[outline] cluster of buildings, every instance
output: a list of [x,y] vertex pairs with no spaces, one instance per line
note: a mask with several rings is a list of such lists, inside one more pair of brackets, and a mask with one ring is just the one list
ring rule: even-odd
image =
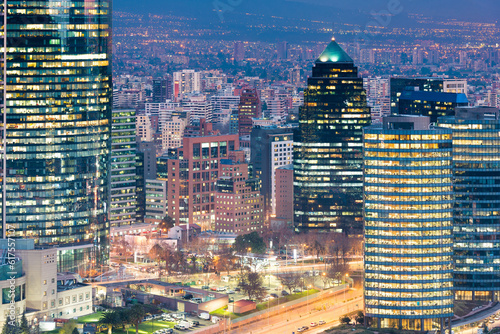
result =
[[[0,260],[0,287],[11,290],[9,270],[16,271],[11,301],[3,296],[0,320],[5,320],[13,303],[17,316],[25,312],[33,319],[71,318],[92,312],[92,290],[74,273],[83,267],[93,271],[108,263],[110,235],[156,225],[168,215],[176,223],[168,237],[182,242],[194,234],[227,239],[252,232],[262,233],[274,226],[288,226],[297,231],[335,231],[351,234],[365,233],[365,316],[373,326],[422,330],[443,329],[450,326],[454,299],[497,301],[500,289],[499,196],[500,125],[498,80],[478,90],[469,89],[467,81],[435,77],[361,78],[353,60],[333,39],[315,62],[303,92],[301,88],[301,68],[290,68],[288,81],[270,84],[262,77],[246,76],[232,81],[221,71],[181,70],[157,79],[121,75],[111,84],[110,14],[107,1],[100,1],[92,10],[67,3],[47,4],[47,20],[59,20],[63,33],[60,37],[29,22],[40,19],[22,4],[12,4],[11,20],[4,30],[22,40],[6,39],[9,61],[0,59],[4,74],[1,198],[2,237],[23,240],[16,243],[15,264],[10,263],[4,243]],[[411,62],[419,65],[439,56],[427,50],[414,49]],[[287,42],[278,42],[277,63],[296,57]],[[99,19],[100,25],[85,25],[86,36],[64,13],[91,20]],[[485,67],[460,52],[460,66],[477,69]],[[234,44],[234,61],[245,61],[245,45]],[[491,50],[489,68],[498,61],[498,51]],[[179,294],[168,287],[154,286],[165,294]],[[373,59],[370,52],[359,50],[359,57]],[[51,43],[39,44],[41,36]]]

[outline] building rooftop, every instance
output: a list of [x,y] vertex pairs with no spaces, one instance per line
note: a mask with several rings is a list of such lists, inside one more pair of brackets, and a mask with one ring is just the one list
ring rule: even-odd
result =
[[353,63],[352,59],[337,43],[333,37],[330,43],[321,54],[316,61],[316,63]]
[[284,166],[278,167],[278,169],[293,170],[293,164],[288,164],[290,165],[286,165]]

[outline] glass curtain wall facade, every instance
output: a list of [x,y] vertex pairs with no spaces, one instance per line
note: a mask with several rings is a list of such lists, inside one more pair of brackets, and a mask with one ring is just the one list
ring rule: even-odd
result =
[[316,61],[304,95],[304,104],[299,113],[299,127],[294,136],[294,222],[296,230],[304,230],[360,232],[363,228],[362,199],[363,176],[362,165],[362,128],[371,124],[370,110],[367,106],[366,93],[363,87],[363,79],[358,76],[357,69],[352,60],[333,39]]
[[456,117],[443,117],[438,120],[438,126],[453,129],[454,188],[455,198],[454,221],[454,277],[455,299],[460,300],[481,300],[486,301],[499,300],[500,286],[500,120],[498,108],[457,108]]
[[[415,117],[427,120],[413,128],[413,118],[403,117],[386,117],[383,126],[375,125],[364,129],[364,169],[365,251],[365,310],[368,321],[375,327],[425,331],[445,329],[445,324],[453,315],[453,296],[452,257],[453,235],[452,151],[451,131],[446,129],[429,130],[429,117]],[[396,118],[395,123],[387,122]]]
[[137,167],[136,144],[135,110],[114,110],[112,121],[112,145],[111,168],[111,197],[110,220],[111,226],[117,227],[136,223],[137,207],[137,193],[136,188],[137,184]]
[[111,119],[111,1],[55,1],[3,1],[2,12],[5,18],[3,28],[4,44],[3,83],[3,103],[2,216],[3,237],[7,227],[15,230],[15,238],[33,238],[36,245],[45,246],[56,245],[60,247],[58,253],[58,267],[59,271],[74,270],[84,262],[96,266],[106,261],[109,250],[108,242],[109,226],[109,178]]

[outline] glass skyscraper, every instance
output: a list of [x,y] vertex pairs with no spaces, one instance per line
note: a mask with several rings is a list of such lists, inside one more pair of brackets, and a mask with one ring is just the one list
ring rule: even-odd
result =
[[137,202],[138,196],[137,189],[137,164],[138,162],[136,150],[136,112],[133,110],[113,110],[112,125],[112,143],[111,166],[111,193],[110,222],[113,227],[117,227],[125,225],[135,224],[137,216]]
[[316,61],[304,95],[304,104],[299,113],[299,127],[294,136],[294,223],[297,230],[354,231],[361,231],[363,227],[362,200],[363,176],[362,171],[362,128],[371,124],[370,112],[366,100],[366,93],[363,87],[363,79],[359,77],[353,61],[333,39]]
[[3,64],[2,187],[2,233],[5,238],[7,228],[14,229],[16,238],[33,238],[38,246],[59,245],[58,258],[59,270],[73,270],[86,261],[95,266],[106,260],[109,249],[107,239],[109,224],[109,178],[112,86],[111,79],[111,1],[92,0],[86,1],[7,1],[3,3],[4,26]]
[[364,292],[366,317],[373,327],[425,331],[440,330],[443,334],[453,315],[453,275],[452,271],[453,237],[452,136],[451,130],[441,128],[429,129],[430,117],[410,116],[394,116],[383,118],[383,125],[374,125],[364,129],[364,199],[365,221],[365,275]]
[[451,129],[453,133],[454,186],[455,199],[454,218],[454,279],[455,299],[463,300],[498,301],[500,292],[500,114],[497,108],[478,107],[480,108],[457,108],[455,117],[443,117],[438,119],[438,126]]

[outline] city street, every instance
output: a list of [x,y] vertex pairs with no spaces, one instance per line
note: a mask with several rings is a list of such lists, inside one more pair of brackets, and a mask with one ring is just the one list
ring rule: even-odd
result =
[[[318,333],[334,325],[339,319],[341,315],[353,312],[363,308],[362,290],[357,290],[351,289],[345,296],[346,299],[355,298],[344,304],[344,295],[342,294],[329,298],[327,297],[322,300],[316,302],[283,314],[258,321],[243,327],[228,331],[228,333],[237,334],[260,334],[273,333],[286,334],[297,333],[297,328],[305,325],[311,328],[306,333]],[[317,322],[321,320],[326,321],[325,325],[312,328],[310,327],[311,322]]]

